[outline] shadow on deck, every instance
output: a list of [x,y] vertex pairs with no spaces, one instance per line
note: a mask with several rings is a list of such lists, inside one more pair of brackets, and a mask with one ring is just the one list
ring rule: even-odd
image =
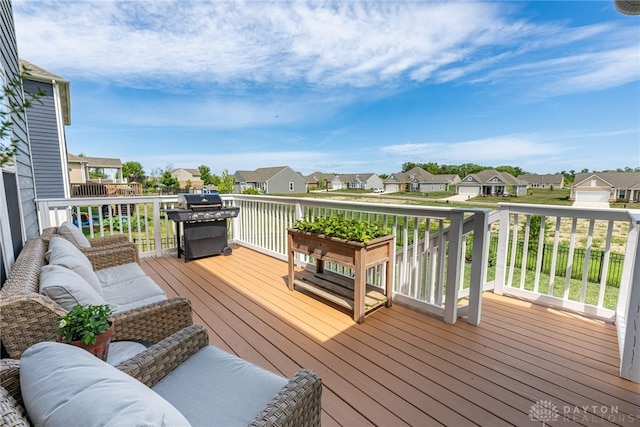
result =
[[362,426],[367,425],[393,426],[536,425],[617,425],[640,424],[640,385],[618,378],[619,358],[615,326],[603,322],[489,293],[484,293],[482,323],[477,328],[460,319],[454,326],[396,304],[373,312],[362,325],[354,323],[349,314],[301,292],[291,292],[286,287],[287,263],[241,247],[230,256],[216,256],[188,262],[171,257],[142,259],[142,268],[171,295],[184,295],[192,301],[194,321],[208,327],[211,343],[272,371],[289,376],[302,367],[316,371],[324,382],[322,425]]

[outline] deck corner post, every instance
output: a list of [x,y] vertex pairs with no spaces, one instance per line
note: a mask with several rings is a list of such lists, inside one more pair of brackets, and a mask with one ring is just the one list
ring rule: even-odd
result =
[[472,257],[469,298],[469,311],[467,317],[467,323],[477,326],[480,324],[483,287],[486,274],[486,269],[488,256],[489,238],[487,231],[489,226],[488,223],[488,212],[484,211],[474,213],[475,222],[474,227]]
[[620,377],[640,384],[640,215],[634,215],[634,220],[631,225],[623,269],[623,275],[616,316],[616,320],[620,350]]
[[496,257],[496,261],[494,287],[494,293],[497,294],[502,295],[506,277],[506,270],[510,228],[510,208],[507,206],[500,206],[500,214],[497,252]]
[[443,321],[449,324],[455,324],[458,316],[458,290],[460,281],[461,267],[464,258],[462,252],[463,214],[453,214],[451,218],[449,237],[446,278],[446,286],[445,305]]

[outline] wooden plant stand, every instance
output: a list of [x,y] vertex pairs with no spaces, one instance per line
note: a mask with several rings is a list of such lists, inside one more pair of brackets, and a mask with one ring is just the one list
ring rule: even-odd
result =
[[[393,235],[386,236],[372,240],[366,244],[322,236],[300,231],[291,227],[288,231],[288,286],[291,291],[297,286],[330,301],[353,311],[353,318],[355,322],[362,323],[366,313],[382,305],[390,307],[392,303],[392,289],[394,273],[393,251],[395,239]],[[302,253],[314,258],[316,262],[316,271],[314,275],[300,280],[295,278],[294,267],[294,253]],[[385,288],[383,295],[378,288],[366,284],[366,272],[369,268],[386,263]],[[353,279],[340,275],[324,271],[324,262],[333,262],[353,270],[355,275]]]

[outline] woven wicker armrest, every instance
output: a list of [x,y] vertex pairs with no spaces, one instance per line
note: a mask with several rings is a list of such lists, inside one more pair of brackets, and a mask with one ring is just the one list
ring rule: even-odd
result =
[[[0,359],[0,387],[4,388],[17,403],[23,405],[20,387],[20,361],[12,359]],[[0,423],[2,417],[0,415]]]
[[131,263],[138,263],[139,259],[137,249],[134,244],[128,244],[124,246],[111,246],[85,249],[83,252],[88,258],[90,260],[94,270],[100,270],[111,267]]
[[170,299],[150,304],[123,312],[114,314],[115,330],[112,340],[142,340],[154,344],[192,324],[193,323],[191,305],[190,301],[185,297],[176,297]]
[[17,294],[1,295],[0,300],[0,337],[10,357],[16,359],[20,358],[24,350],[38,342],[48,340],[51,333],[55,332],[56,328],[55,322],[58,317],[64,315],[67,311],[46,296],[34,293],[28,294]]
[[207,331],[200,325],[191,325],[175,333],[133,357],[117,365],[115,367],[134,377],[149,387],[153,387],[158,382],[199,350],[209,344],[209,339]]
[[297,372],[267,405],[261,413],[256,416],[250,426],[270,426],[289,427],[312,426],[321,426],[321,403],[322,383],[320,378],[312,371],[303,369]]
[[129,241],[129,237],[125,234],[116,234],[118,235],[113,235],[101,237],[92,238],[88,239],[90,244],[92,248],[108,246],[114,246],[133,243]]

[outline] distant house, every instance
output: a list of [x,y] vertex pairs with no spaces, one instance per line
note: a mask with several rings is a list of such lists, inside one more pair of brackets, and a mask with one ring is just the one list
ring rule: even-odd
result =
[[580,173],[576,174],[573,185],[571,189],[570,199],[579,202],[630,202],[640,202],[640,172],[594,172],[590,173]]
[[301,193],[306,191],[306,180],[302,175],[287,166],[278,167],[260,168],[253,171],[236,171],[234,175],[236,182],[234,186],[234,193],[241,193],[248,188],[254,188],[263,194],[274,194]]
[[24,92],[28,94],[36,94],[41,90],[44,94],[26,110],[27,130],[29,137],[36,195],[39,198],[57,198],[70,197],[70,179],[68,171],[69,167],[66,154],[65,126],[70,125],[70,104],[69,81],[25,60],[20,59],[21,70],[28,70],[29,74],[23,81]]
[[[107,183],[126,183],[127,179],[122,179],[122,163],[120,159],[116,158],[102,158],[96,157],[78,156],[71,154],[67,154],[67,159],[69,170],[70,182],[75,184],[80,183],[96,182]],[[107,178],[90,179],[90,173],[94,169],[104,174]]]
[[177,179],[179,183],[179,188],[184,188],[188,186],[193,187],[197,187],[201,188],[204,186],[204,182],[201,178],[200,170],[196,169],[191,169],[179,168],[171,171],[171,176]]
[[[383,188],[383,181],[376,173],[361,173],[359,174],[340,174],[338,175],[341,188],[351,189],[372,190],[378,188]],[[333,183],[337,184],[338,182],[334,177]]]
[[435,175],[419,167],[415,167],[407,172],[402,172],[394,173],[384,180],[384,186],[385,192],[420,192],[449,191],[450,185],[456,185],[460,180],[459,175]]
[[337,175],[318,172],[313,172],[305,177],[307,188],[309,190],[320,189],[332,189],[332,180]]
[[457,194],[464,195],[471,197],[475,197],[481,195],[506,195],[521,196],[526,195],[527,183],[520,180],[505,172],[499,172],[495,170],[485,170],[477,173],[468,175],[457,184]]
[[527,183],[527,188],[553,188],[560,189],[564,187],[564,174],[526,174],[518,176],[517,178]]

